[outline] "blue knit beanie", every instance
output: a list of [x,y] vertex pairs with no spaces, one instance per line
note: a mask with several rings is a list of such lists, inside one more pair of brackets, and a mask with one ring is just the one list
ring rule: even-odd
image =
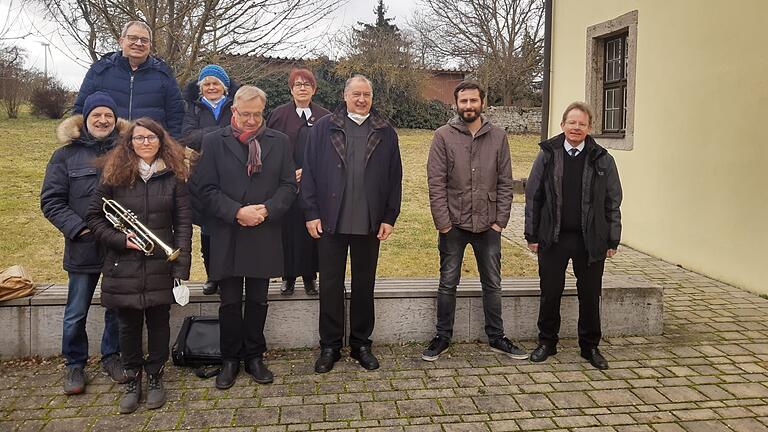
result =
[[230,86],[230,78],[222,67],[218,65],[213,64],[209,64],[202,68],[198,77],[198,83],[202,82],[205,77],[211,76],[216,78],[220,80],[228,90]]
[[83,115],[86,120],[92,110],[98,107],[108,107],[117,119],[117,107],[115,102],[109,94],[103,91],[98,91],[91,94],[85,99],[83,107]]

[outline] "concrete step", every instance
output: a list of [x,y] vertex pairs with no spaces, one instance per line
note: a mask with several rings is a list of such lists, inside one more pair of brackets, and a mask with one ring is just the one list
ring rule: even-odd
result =
[[[66,285],[43,284],[34,296],[0,303],[0,359],[34,355],[47,356],[60,354],[63,314],[67,293]],[[434,279],[378,279],[375,291],[376,325],[372,339],[377,343],[426,342],[434,336],[438,280]],[[662,330],[662,288],[641,277],[605,277],[601,302],[603,335],[607,336],[658,335]],[[300,281],[293,296],[282,296],[279,292],[279,281],[272,281],[268,297],[270,304],[265,332],[269,348],[293,348],[314,347],[318,345],[318,299],[304,294]],[[503,315],[507,336],[513,339],[536,339],[539,295],[538,278],[507,278],[502,283]],[[479,279],[464,279],[458,289],[454,333],[454,341],[485,340],[481,285]],[[208,296],[202,295],[202,283],[190,283],[190,303],[183,307],[174,304],[171,310],[171,345],[175,339],[184,317],[190,315],[218,315],[219,295]],[[561,337],[575,337],[578,311],[575,280],[567,280],[561,308],[562,322]],[[97,288],[88,318],[87,327],[91,355],[98,355],[103,318],[103,310]],[[347,311],[351,293],[347,285]]]

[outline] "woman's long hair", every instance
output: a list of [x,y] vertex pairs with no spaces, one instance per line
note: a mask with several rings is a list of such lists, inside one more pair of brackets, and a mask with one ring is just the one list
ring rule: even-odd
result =
[[139,126],[146,128],[158,136],[160,146],[156,158],[161,158],[165,164],[166,168],[174,173],[176,177],[182,180],[186,180],[188,176],[188,168],[184,161],[184,148],[169,135],[160,124],[148,117],[142,117],[133,122],[118,138],[116,146],[97,162],[102,169],[101,180],[104,184],[115,186],[125,186],[133,184],[139,177],[138,167],[140,158],[134,151],[132,139],[135,128]]

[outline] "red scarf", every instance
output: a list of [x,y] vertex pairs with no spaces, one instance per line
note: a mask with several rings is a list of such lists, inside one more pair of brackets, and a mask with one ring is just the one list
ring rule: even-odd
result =
[[263,121],[260,127],[254,131],[244,131],[238,126],[234,114],[231,119],[231,128],[233,133],[240,143],[248,146],[248,152],[247,171],[249,178],[252,174],[261,172],[262,165],[261,158],[261,147],[258,138],[260,138],[265,129],[265,125]]

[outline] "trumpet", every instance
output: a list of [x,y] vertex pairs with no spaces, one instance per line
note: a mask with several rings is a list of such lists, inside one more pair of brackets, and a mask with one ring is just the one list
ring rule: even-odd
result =
[[152,256],[156,244],[163,250],[167,256],[167,261],[173,261],[180,255],[180,249],[173,249],[164,243],[144,225],[142,224],[131,210],[125,208],[116,201],[101,197],[104,203],[102,207],[106,217],[112,224],[117,229],[127,235],[132,234],[130,241],[140,247],[146,256]]

